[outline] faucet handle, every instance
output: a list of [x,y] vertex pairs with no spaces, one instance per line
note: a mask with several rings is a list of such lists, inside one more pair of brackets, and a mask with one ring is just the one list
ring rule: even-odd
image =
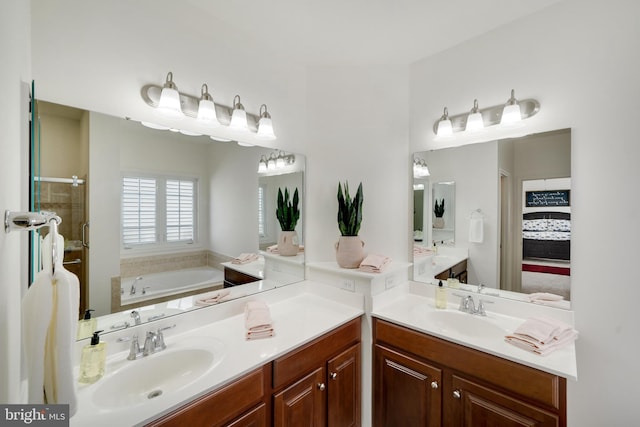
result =
[[460,311],[466,311],[466,306],[467,308],[468,304],[467,300],[468,296],[456,293],[453,293],[452,295],[460,298],[459,312]]
[[135,360],[141,356],[142,352],[142,351],[139,345],[138,336],[137,334],[134,334],[131,339],[130,353],[129,354],[127,358],[129,360]]
[[494,303],[494,301],[479,299],[478,307],[477,310],[477,314],[481,316],[486,316],[486,313],[484,305],[486,303]]

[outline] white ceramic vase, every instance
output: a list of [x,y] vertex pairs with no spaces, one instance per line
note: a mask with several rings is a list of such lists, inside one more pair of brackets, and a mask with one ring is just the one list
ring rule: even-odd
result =
[[282,256],[294,256],[298,254],[299,250],[299,245],[298,236],[296,231],[281,231],[277,242],[278,254]]
[[365,243],[357,236],[341,236],[339,240],[335,245],[336,253],[336,261],[341,268],[357,269],[364,258],[364,250],[363,250]]

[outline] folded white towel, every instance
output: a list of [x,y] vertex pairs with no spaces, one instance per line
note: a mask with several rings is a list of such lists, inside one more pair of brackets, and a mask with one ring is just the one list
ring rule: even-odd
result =
[[232,298],[228,298],[231,292],[230,289],[223,289],[221,290],[207,293],[200,295],[196,297],[195,305],[201,306],[214,305],[226,300],[231,299]]
[[563,322],[553,319],[541,317],[534,317],[528,319],[521,325],[512,334],[505,336],[505,341],[524,349],[542,355],[546,355],[571,343],[577,338],[578,334],[571,326]]
[[231,261],[234,264],[244,264],[249,263],[255,261],[259,259],[258,255],[254,253],[242,253]]
[[538,292],[536,293],[532,293],[528,295],[530,302],[541,301],[556,301],[563,300],[563,296],[555,294],[543,292]]
[[391,262],[391,258],[383,255],[373,254],[368,254],[359,265],[359,270],[367,272],[376,273],[381,273]]
[[424,246],[418,245],[414,245],[413,248],[413,256],[416,257],[424,257],[434,255],[434,251],[430,248],[428,248]]
[[273,326],[273,323],[268,306],[262,301],[252,300],[254,301],[248,301],[245,306],[245,327],[246,331],[245,336],[247,340],[252,339],[263,338],[272,336],[275,334]]
[[483,243],[483,218],[479,217],[475,217],[470,219],[469,232],[469,243]]

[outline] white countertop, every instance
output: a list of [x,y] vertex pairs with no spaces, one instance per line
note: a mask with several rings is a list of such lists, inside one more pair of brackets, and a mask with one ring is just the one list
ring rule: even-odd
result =
[[249,263],[243,264],[236,264],[230,261],[221,263],[222,266],[238,271],[242,273],[250,275],[254,277],[260,278],[264,278],[264,271],[265,261],[263,256],[259,256],[258,260]]
[[[455,330],[443,328],[427,318],[428,311],[436,311],[433,296],[433,286],[413,283],[403,290],[382,294],[374,301],[372,316],[468,347],[566,378],[577,380],[577,372],[575,344],[571,344],[545,356],[541,356],[519,348],[504,341],[504,335],[511,333],[529,317],[535,315],[546,315],[573,325],[572,311],[540,306],[533,304],[482,295],[483,299],[494,302],[486,305],[487,318],[461,313],[471,317],[473,321],[486,321],[500,326],[505,333],[490,338],[459,333]],[[477,304],[478,294],[466,293],[459,289],[449,290],[447,311],[458,311],[459,299],[451,294],[455,292],[466,295],[472,295]]]
[[[106,410],[94,402],[94,392],[109,375],[116,375],[121,367],[145,363],[145,358],[133,361],[126,360],[129,343],[116,343],[115,339],[120,336],[129,336],[135,332],[131,328],[125,332],[109,334],[107,339],[113,341],[109,344],[113,347],[107,360],[107,372],[104,378],[91,385],[78,385],[78,410],[70,421],[70,426],[119,426],[143,424],[177,408],[199,396],[222,386],[310,341],[363,314],[363,299],[361,295],[348,293],[307,281],[229,302],[216,306],[208,307],[168,319],[164,323],[176,323],[176,328],[165,332],[166,351],[155,354],[160,356],[182,341],[195,339],[204,343],[210,340],[221,343],[222,354],[215,354],[222,359],[209,371],[196,381],[173,393],[167,393],[138,405]],[[243,308],[248,299],[264,300],[269,306],[276,333],[274,337],[249,341],[245,340]],[[151,327],[142,325],[139,331],[143,333]],[[203,324],[202,319],[211,319],[211,323]],[[157,321],[153,328],[165,325]],[[203,326],[193,327],[194,322]]]

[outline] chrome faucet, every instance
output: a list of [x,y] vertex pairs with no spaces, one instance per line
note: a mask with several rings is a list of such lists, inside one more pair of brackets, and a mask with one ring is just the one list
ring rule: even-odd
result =
[[455,295],[461,298],[459,309],[459,311],[465,312],[473,315],[486,316],[485,303],[494,303],[491,301],[480,299],[479,300],[477,308],[473,299],[471,295],[464,296],[460,295]]
[[135,325],[140,325],[141,323],[141,319],[138,311],[134,310],[130,313],[130,316],[134,319]]
[[147,356],[156,352],[158,344],[158,335],[152,331],[148,331],[146,335],[143,351],[143,356]]
[[129,354],[127,358],[129,360],[135,360],[142,356],[142,351],[139,345],[138,339],[138,335],[136,333],[131,339],[131,343],[130,350]]
[[136,293],[136,288],[135,286],[137,282],[143,279],[143,277],[141,276],[137,276],[139,277],[136,277],[131,286],[130,291],[130,295],[135,295]]

